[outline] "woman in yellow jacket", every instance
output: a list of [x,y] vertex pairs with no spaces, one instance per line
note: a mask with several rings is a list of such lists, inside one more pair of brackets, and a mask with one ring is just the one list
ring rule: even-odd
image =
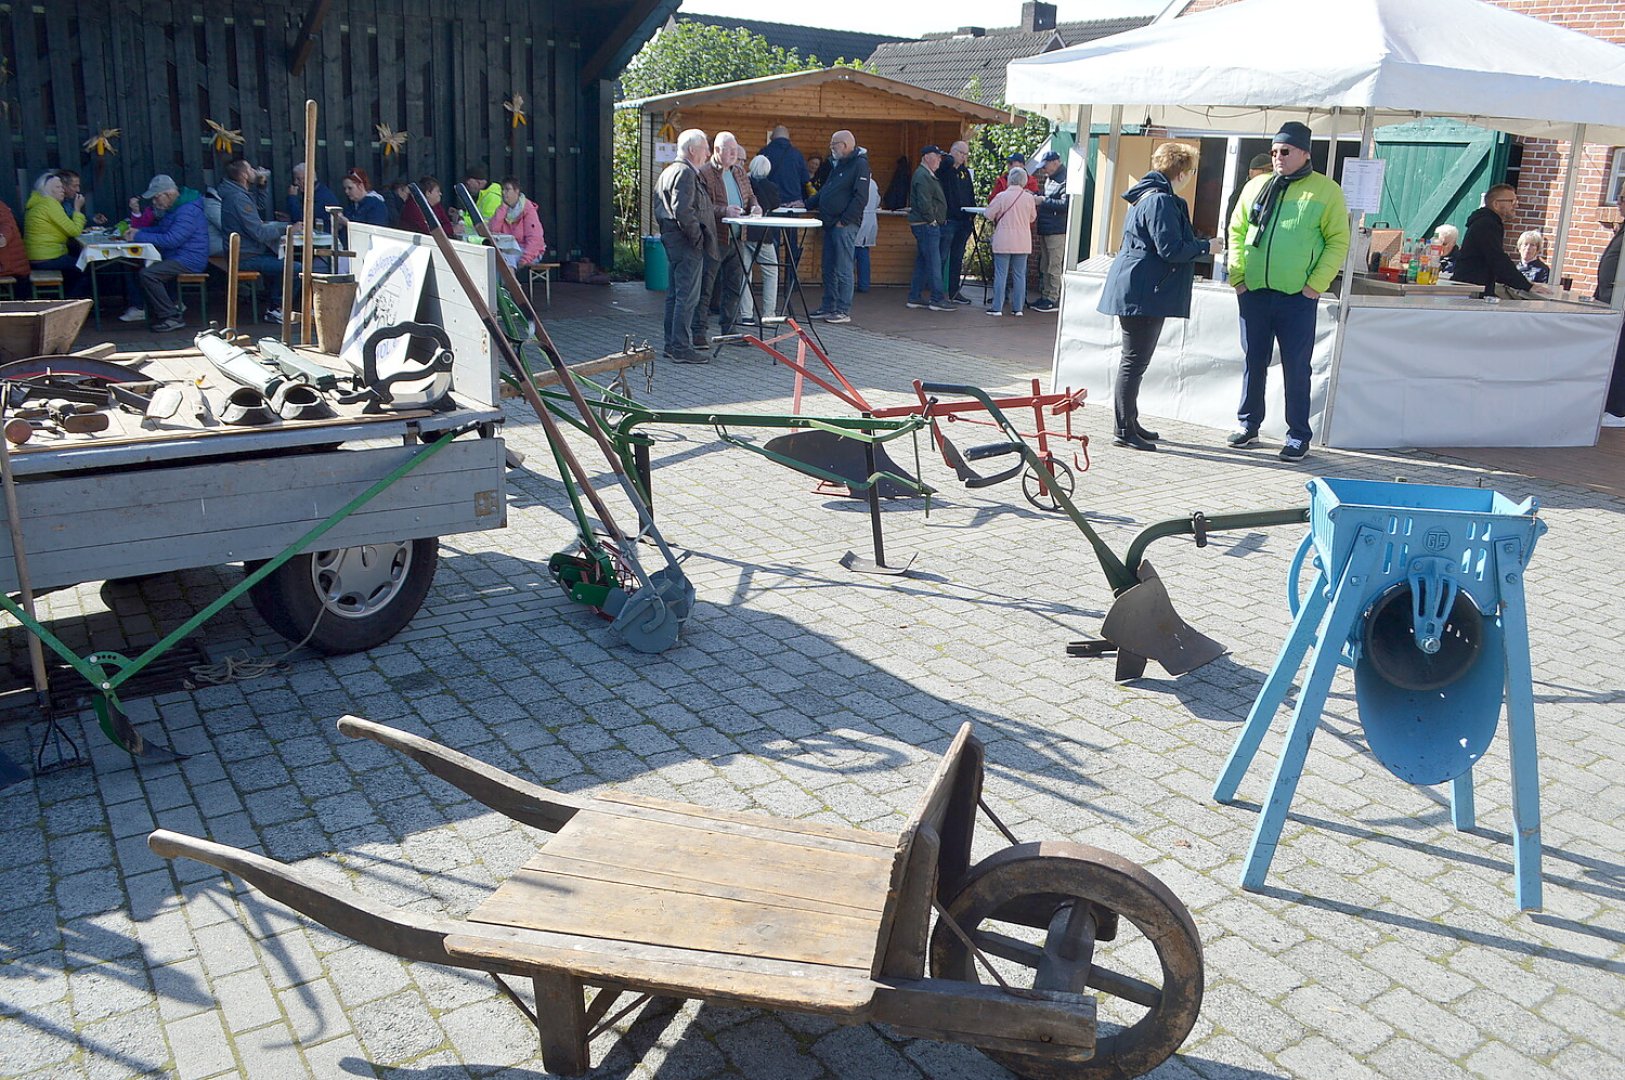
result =
[[79,236],[86,224],[83,208],[84,198],[82,194],[75,197],[73,214],[69,216],[63,204],[64,188],[62,180],[53,173],[45,173],[37,181],[25,209],[24,240],[29,259],[34,270],[59,270],[62,274],[66,293],[73,296],[80,293],[84,275],[76,266],[77,258],[69,249],[68,240]]

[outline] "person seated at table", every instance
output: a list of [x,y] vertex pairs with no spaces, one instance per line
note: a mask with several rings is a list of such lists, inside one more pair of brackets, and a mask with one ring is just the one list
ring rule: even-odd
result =
[[[460,182],[473,197],[481,217],[488,222],[497,211],[502,201],[502,191],[500,185],[489,181],[490,170],[482,162],[466,168]],[[464,237],[476,243],[481,242],[471,220],[466,220],[459,202],[456,211],[457,217],[462,221]]]
[[1453,280],[1483,286],[1483,296],[1494,296],[1497,285],[1521,292],[1528,292],[1533,284],[1522,275],[1504,249],[1504,225],[1516,215],[1518,204],[1517,190],[1508,184],[1496,184],[1485,195],[1485,205],[1474,211],[1467,220],[1467,231],[1456,258]]
[[[290,230],[290,225],[278,222],[268,222],[263,219],[253,188],[261,183],[257,170],[245,159],[236,159],[227,164],[225,171],[226,180],[218,188],[222,203],[221,230],[227,236],[236,233],[240,238],[239,269],[259,272],[268,281],[280,281],[285,266],[279,252],[284,237]],[[267,321],[281,322],[281,308],[273,307],[266,312]]]
[[1522,233],[1517,240],[1519,259],[1517,266],[1518,271],[1533,284],[1547,284],[1550,279],[1550,267],[1541,257],[1544,251],[1545,241],[1543,234],[1538,230],[1529,230]]
[[[448,235],[455,238],[461,235],[461,224],[452,217],[443,203],[443,191],[440,183],[434,176],[424,176],[418,180],[417,185],[429,203],[437,220]],[[403,210],[400,227],[405,230],[429,234],[433,233],[433,228],[425,219],[415,199],[411,199]]]
[[522,193],[517,177],[509,176],[500,181],[501,203],[488,222],[493,236],[510,235],[518,244],[518,251],[501,251],[503,258],[514,268],[528,266],[541,260],[546,252],[545,236],[535,204]]
[[[303,222],[305,190],[307,177],[304,163],[300,162],[293,167],[293,178],[286,201],[286,220],[293,225]],[[338,196],[323,182],[317,177],[314,181],[314,201],[312,217],[318,232],[330,229],[329,208],[341,205]]]
[[208,224],[200,193],[193,189],[181,189],[169,175],[159,174],[152,179],[143,195],[160,215],[156,224],[129,232],[128,239],[156,247],[162,257],[160,261],[148,264],[139,271],[138,278],[154,333],[167,333],[183,328],[182,308],[170,291],[175,279],[183,273],[201,274],[207,271],[209,252]]
[[1439,246],[1440,252],[1439,273],[1445,277],[1453,277],[1456,259],[1459,250],[1459,231],[1456,226],[1449,224],[1442,224],[1435,229],[1434,240]]
[[[69,211],[82,192],[82,179],[79,173],[71,169],[60,168],[55,171],[63,181],[64,189],[63,203],[65,211]],[[108,225],[108,219],[105,214],[95,211],[88,195],[85,200],[82,208],[87,216],[87,223],[96,226]]]
[[390,215],[386,224],[392,228],[402,228],[401,219],[406,207],[411,201],[408,181],[403,178],[398,178],[389,184],[382,193]]
[[77,256],[69,250],[69,240],[77,241],[86,224],[83,208],[84,195],[79,194],[73,202],[71,215],[62,203],[64,188],[63,180],[54,172],[46,172],[37,179],[25,208],[24,225],[25,248],[33,270],[54,270],[62,273],[65,295],[80,296],[88,294],[89,286],[77,264]]
[[389,208],[383,196],[372,189],[370,179],[365,171],[358,167],[352,167],[340,182],[346,201],[342,211],[333,215],[333,222],[339,242],[344,247],[348,246],[347,225],[352,222],[385,226],[389,225]]
[[28,257],[20,227],[9,205],[0,201],[0,274],[15,279],[12,287],[14,298],[20,300],[31,299],[32,293],[29,278],[32,267]]

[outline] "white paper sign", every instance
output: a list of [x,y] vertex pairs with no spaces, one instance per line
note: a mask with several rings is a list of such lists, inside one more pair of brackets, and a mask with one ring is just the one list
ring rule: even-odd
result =
[[655,141],[654,146],[654,158],[656,163],[665,164],[678,160],[678,143],[672,142]]
[[1368,159],[1350,159],[1343,162],[1342,186],[1348,208],[1356,212],[1377,213],[1381,208],[1386,163],[1384,159]]
[[[430,268],[430,248],[377,239],[365,252],[357,278],[357,292],[341,349],[341,358],[358,374],[363,372],[363,344],[377,329],[416,320],[425,280]],[[403,336],[381,342],[378,351],[379,372],[387,373],[397,367],[397,355],[403,359],[411,339]]]

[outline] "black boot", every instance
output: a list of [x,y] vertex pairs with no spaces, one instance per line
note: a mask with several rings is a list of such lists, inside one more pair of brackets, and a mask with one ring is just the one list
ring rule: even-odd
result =
[[1140,425],[1136,419],[1134,426],[1135,433],[1142,439],[1151,442],[1155,442],[1160,439],[1159,433],[1147,429]]
[[1118,434],[1114,439],[1114,445],[1123,446],[1145,451],[1154,451],[1158,449],[1155,442],[1144,438],[1136,431],[1125,431]]

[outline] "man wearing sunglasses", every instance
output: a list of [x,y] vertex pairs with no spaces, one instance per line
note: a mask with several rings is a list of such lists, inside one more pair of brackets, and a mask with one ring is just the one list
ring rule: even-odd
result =
[[1275,344],[1280,344],[1288,436],[1278,456],[1285,461],[1298,461],[1307,455],[1310,438],[1310,368],[1318,301],[1344,262],[1349,242],[1348,212],[1340,186],[1311,168],[1311,130],[1299,122],[1287,122],[1272,139],[1271,172],[1248,181],[1231,217],[1229,278],[1237,293],[1245,357],[1239,429],[1226,439],[1228,446],[1242,448],[1256,444],[1265,413],[1266,376]]

